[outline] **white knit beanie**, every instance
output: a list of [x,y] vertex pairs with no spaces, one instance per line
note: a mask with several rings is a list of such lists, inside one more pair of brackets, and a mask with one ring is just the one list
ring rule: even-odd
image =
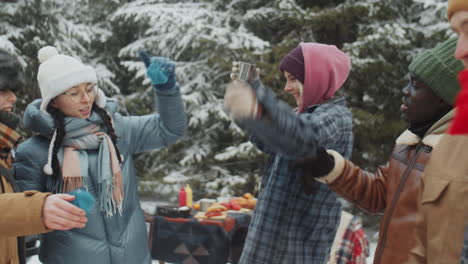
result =
[[[84,83],[97,83],[97,78],[95,70],[90,66],[86,66],[78,60],[70,56],[59,54],[56,48],[51,46],[45,46],[39,50],[38,57],[40,64],[37,77],[43,101],[41,102],[40,110],[47,112],[47,107],[52,99],[74,86]],[[99,87],[95,99],[95,103],[102,108],[106,105],[106,97]]]

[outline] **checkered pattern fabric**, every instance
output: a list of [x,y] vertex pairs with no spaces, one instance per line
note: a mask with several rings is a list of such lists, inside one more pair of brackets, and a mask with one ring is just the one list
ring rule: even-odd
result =
[[[345,157],[349,158],[352,150],[352,115],[346,106],[343,97],[309,108],[308,112],[297,114],[280,102],[267,102],[270,104],[275,103],[278,107],[273,116],[264,122],[257,120],[246,120],[243,125],[252,136],[252,140],[261,150],[270,154],[262,181],[261,190],[250,226],[240,264],[282,264],[287,263],[304,264],[325,263],[328,259],[330,250],[340,218],[341,206],[335,194],[325,185],[317,182],[315,192],[309,196],[302,191],[300,173],[290,168],[291,162],[296,158],[315,153],[317,147],[323,147],[336,150]],[[268,100],[277,100],[272,96],[267,96]]]
[[337,264],[366,264],[366,259],[369,254],[369,243],[366,235],[363,229],[361,220],[358,216],[354,216],[351,221],[346,230],[344,234],[335,256]]
[[11,166],[11,159],[10,150],[14,148],[18,143],[21,138],[20,133],[19,135],[16,131],[9,127],[1,123],[0,124],[0,158],[10,166]]

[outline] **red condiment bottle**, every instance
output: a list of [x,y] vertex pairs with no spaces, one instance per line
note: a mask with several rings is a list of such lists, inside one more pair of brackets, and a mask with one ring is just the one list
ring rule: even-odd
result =
[[185,191],[184,187],[181,187],[180,191],[179,192],[179,205],[180,207],[188,205],[186,203],[187,195]]

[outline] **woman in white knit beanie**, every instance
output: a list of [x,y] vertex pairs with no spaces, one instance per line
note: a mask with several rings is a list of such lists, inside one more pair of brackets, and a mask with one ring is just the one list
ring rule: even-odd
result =
[[40,64],[37,77],[42,97],[28,105],[24,118],[24,126],[37,134],[23,143],[18,149],[15,167],[17,177],[22,188],[54,192],[70,192],[76,195],[75,203],[87,211],[88,222],[84,228],[45,234],[42,238],[40,253],[40,260],[46,263],[150,263],[151,259],[147,244],[147,234],[142,210],[139,205],[133,155],[137,153],[164,147],[174,142],[184,135],[186,128],[186,115],[179,88],[175,81],[175,63],[165,58],[155,57],[150,58],[146,53],[140,54],[147,68],[147,73],[154,87],[157,108],[159,113],[143,116],[122,116],[117,111],[117,103],[107,98],[97,86],[97,78],[95,70],[70,56],[59,54],[56,48],[48,46],[39,50],[38,56]]

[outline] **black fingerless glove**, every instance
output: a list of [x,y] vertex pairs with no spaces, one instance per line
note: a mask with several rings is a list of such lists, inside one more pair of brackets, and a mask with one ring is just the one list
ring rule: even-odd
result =
[[316,178],[322,177],[330,173],[333,169],[335,164],[333,156],[329,154],[323,147],[317,149],[315,154],[296,161],[292,165],[294,170],[299,171],[301,179],[301,183],[304,191],[306,194],[310,194],[314,192],[314,187],[317,183],[315,179]]

